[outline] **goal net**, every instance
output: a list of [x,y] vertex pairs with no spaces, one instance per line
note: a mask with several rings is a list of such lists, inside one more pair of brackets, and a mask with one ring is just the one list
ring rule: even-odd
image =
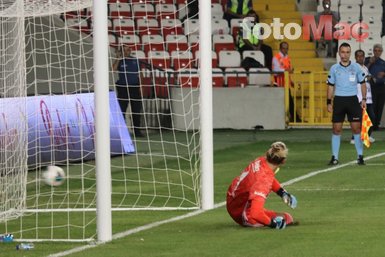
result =
[[[0,211],[0,233],[11,233],[19,240],[83,241],[96,239],[96,212],[95,141],[97,137],[94,124],[93,37],[92,0],[0,0]],[[187,210],[200,208],[200,153],[199,104],[197,63],[193,53],[198,47],[198,21],[188,16],[188,4],[171,1],[152,0],[148,1],[108,1],[109,60],[110,90],[111,175],[112,193],[112,206],[113,211],[183,209]],[[50,181],[43,180],[43,173],[49,165],[61,166],[67,175],[61,186],[49,186]],[[123,45],[131,49],[130,55],[122,58],[125,54]],[[129,87],[137,88],[141,94],[136,94]],[[138,77],[139,83],[131,82],[133,77]],[[123,76],[127,80],[125,85],[120,82]]]

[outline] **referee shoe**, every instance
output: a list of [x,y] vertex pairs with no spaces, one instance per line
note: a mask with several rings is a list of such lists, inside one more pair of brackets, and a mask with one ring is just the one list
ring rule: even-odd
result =
[[364,160],[363,155],[359,155],[357,160],[357,164],[360,165],[365,165],[365,161]]
[[334,154],[331,158],[330,163],[329,161],[328,165],[338,165],[339,163],[339,161],[335,158]]

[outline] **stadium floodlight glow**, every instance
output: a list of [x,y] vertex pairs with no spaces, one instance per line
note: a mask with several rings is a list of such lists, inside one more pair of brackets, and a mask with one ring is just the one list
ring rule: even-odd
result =
[[[326,40],[330,40],[334,39],[339,40],[349,40],[353,38],[358,42],[362,42],[369,37],[369,33],[367,31],[369,28],[368,24],[361,22],[350,24],[346,22],[339,22],[333,26],[332,15],[321,15],[317,26],[314,16],[310,15],[304,15],[303,17],[302,26],[296,23],[287,23],[286,25],[282,23],[280,18],[273,18],[273,22],[269,24],[265,23],[260,23],[254,24],[251,17],[245,17],[242,24],[243,30],[243,38],[248,39],[251,33],[259,39],[263,40],[269,38],[273,33],[273,38],[277,40],[297,40],[302,36],[304,40],[309,40],[312,34],[315,40],[321,39],[322,37]],[[282,27],[283,29],[283,35],[282,32]]]

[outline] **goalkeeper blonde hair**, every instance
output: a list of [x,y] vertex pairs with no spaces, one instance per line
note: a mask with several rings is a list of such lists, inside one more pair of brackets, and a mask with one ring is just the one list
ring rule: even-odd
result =
[[283,142],[278,141],[273,143],[266,153],[266,157],[268,162],[275,165],[279,165],[282,164],[287,157],[288,153],[288,150],[286,146]]

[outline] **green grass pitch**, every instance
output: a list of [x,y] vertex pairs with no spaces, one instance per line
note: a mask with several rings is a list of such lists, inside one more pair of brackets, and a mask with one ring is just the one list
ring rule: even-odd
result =
[[[377,141],[369,148],[364,150],[365,157],[378,156],[367,160],[366,166],[358,166],[354,164],[343,165],[339,168],[310,177],[286,186],[287,190],[298,198],[298,207],[294,210],[289,209],[274,193],[270,195],[267,202],[267,207],[278,211],[289,211],[300,224],[281,231],[266,228],[254,229],[241,227],[234,223],[228,215],[224,206],[194,216],[158,226],[114,240],[109,243],[86,249],[68,256],[118,257],[123,256],[147,257],[156,256],[179,257],[214,256],[243,257],[247,256],[280,257],[339,257],[384,256],[385,247],[382,243],[385,225],[385,203],[383,197],[385,190],[385,135],[382,130],[373,134]],[[331,129],[292,129],[283,131],[234,131],[222,130],[214,132],[214,163],[215,203],[219,204],[225,201],[226,191],[231,181],[251,161],[258,156],[262,155],[273,141],[284,141],[289,149],[289,156],[286,165],[282,167],[276,178],[282,183],[315,171],[320,171],[328,168],[327,163],[330,157]],[[113,213],[113,233],[115,234],[158,221],[162,221],[188,213],[187,211],[134,211]],[[35,249],[21,252],[15,251],[15,242],[10,244],[0,243],[0,256],[45,256],[78,247],[87,246],[87,243],[35,243]],[[345,129],[341,145],[340,159],[341,165],[356,160],[355,147],[349,144],[350,132]]]

